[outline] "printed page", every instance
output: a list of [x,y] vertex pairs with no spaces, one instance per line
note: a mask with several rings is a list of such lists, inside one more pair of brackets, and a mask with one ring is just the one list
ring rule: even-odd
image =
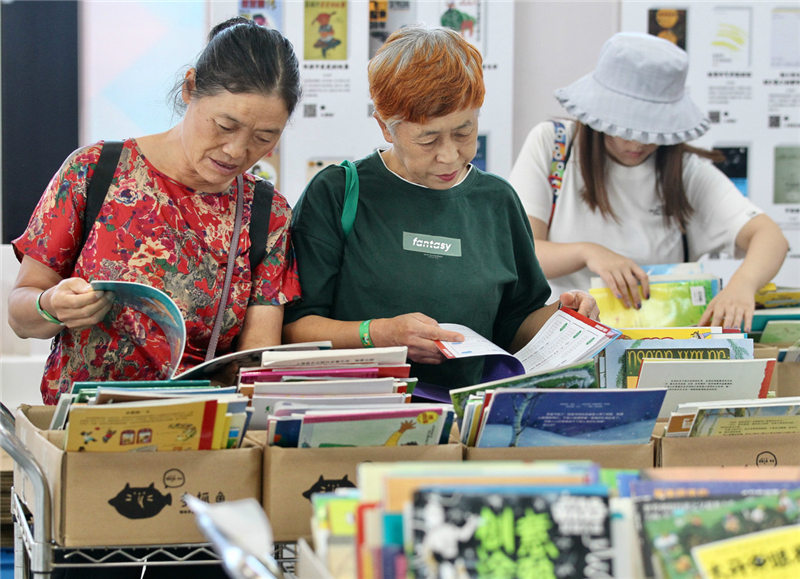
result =
[[607,343],[620,335],[619,331],[589,319],[572,310],[560,309],[550,318],[528,344],[516,353],[515,357],[521,361],[526,373],[562,366],[591,357],[603,348]]

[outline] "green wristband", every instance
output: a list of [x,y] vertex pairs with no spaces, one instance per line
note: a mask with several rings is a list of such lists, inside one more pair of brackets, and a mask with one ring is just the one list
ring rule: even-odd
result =
[[60,325],[64,325],[64,323],[54,316],[45,310],[41,305],[40,301],[42,296],[46,290],[43,290],[38,296],[36,300],[36,309],[40,316],[46,320],[51,323]]
[[366,348],[370,348],[375,347],[370,335],[370,323],[372,322],[372,318],[361,322],[359,329],[359,334],[362,345]]

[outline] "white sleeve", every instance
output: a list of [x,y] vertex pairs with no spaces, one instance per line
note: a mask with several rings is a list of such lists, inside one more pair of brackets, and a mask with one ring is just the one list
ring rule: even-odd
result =
[[552,122],[547,121],[536,125],[527,136],[519,155],[513,166],[508,180],[516,191],[528,215],[539,219],[547,223],[549,219],[552,202],[552,192],[548,179],[552,157],[552,151],[555,135],[555,130]]
[[742,257],[741,253],[735,246],[735,239],[742,227],[753,217],[763,212],[744,196],[728,178],[708,160],[693,154],[686,154],[684,158],[684,184],[689,201],[694,210],[687,227],[687,235],[691,261],[707,253],[723,252],[733,257]]

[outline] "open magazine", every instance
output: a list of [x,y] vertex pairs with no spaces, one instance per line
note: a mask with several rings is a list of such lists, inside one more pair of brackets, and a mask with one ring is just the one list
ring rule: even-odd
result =
[[231,382],[235,377],[240,367],[260,366],[263,352],[279,350],[312,350],[329,349],[333,346],[329,341],[311,342],[270,346],[234,352],[217,357],[180,373],[176,373],[182,358],[186,342],[186,324],[181,312],[173,300],[165,292],[141,283],[126,281],[104,281],[91,281],[92,288],[96,290],[112,292],[117,303],[136,310],[149,317],[160,327],[170,347],[170,378],[177,380],[216,379],[223,375],[227,378],[224,382]]

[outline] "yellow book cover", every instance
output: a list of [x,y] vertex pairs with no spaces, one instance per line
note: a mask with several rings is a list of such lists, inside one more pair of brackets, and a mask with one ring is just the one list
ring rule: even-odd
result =
[[663,327],[690,326],[698,322],[713,296],[713,282],[709,280],[692,280],[685,281],[650,283],[650,297],[641,301],[641,309],[629,308],[606,287],[589,289],[590,293],[596,300],[600,313],[599,319],[603,323],[616,328],[625,327]]
[[734,536],[693,547],[691,551],[692,556],[703,577],[720,577],[719,570],[730,570],[731,576],[741,569],[750,569],[750,561],[754,570],[751,575],[745,571],[740,577],[768,577],[772,579],[794,579],[800,576],[800,559],[797,555],[797,546],[800,535],[800,525],[795,524]]
[[314,60],[339,61],[347,59],[347,14],[348,4],[347,0],[305,0],[304,7],[304,49],[303,56],[304,60]]
[[[228,408],[228,403],[220,400],[217,405],[217,409],[215,421],[211,448],[215,450],[223,448],[223,437],[226,445],[227,441],[227,436],[229,420],[227,412]],[[228,419],[226,425],[226,417]]]
[[69,414],[65,440],[65,451],[110,452],[143,451],[199,450],[211,448],[217,405],[216,399],[193,397],[139,402],[79,406],[72,408]]

